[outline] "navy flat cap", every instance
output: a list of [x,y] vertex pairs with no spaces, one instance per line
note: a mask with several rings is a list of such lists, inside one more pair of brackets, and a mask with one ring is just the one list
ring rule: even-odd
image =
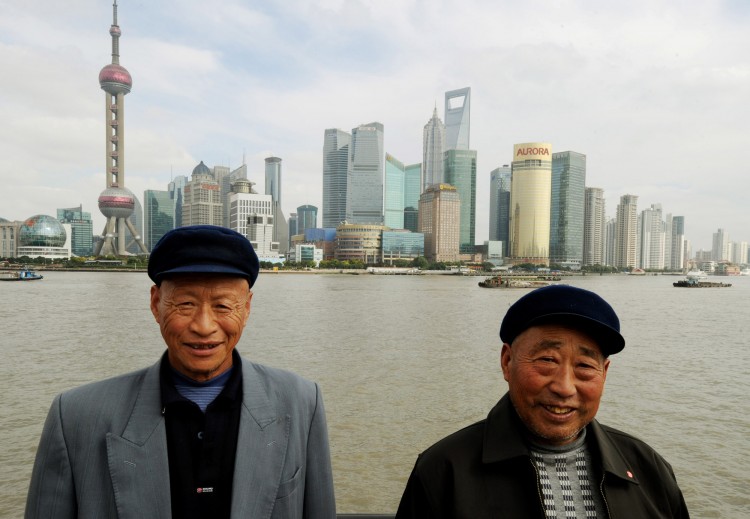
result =
[[566,285],[552,285],[534,290],[522,297],[509,308],[501,324],[500,333],[501,340],[505,343],[511,344],[516,337],[531,326],[552,323],[570,326],[590,335],[597,343],[605,356],[619,352],[625,347],[625,341],[620,332],[619,320],[613,308],[600,296],[590,291]]
[[258,275],[259,269],[259,260],[248,239],[238,232],[223,227],[207,225],[196,225],[176,228],[164,234],[154,247],[149,257],[148,274],[154,283],[159,285],[164,278],[173,275],[194,273],[231,275],[246,278],[252,287]]

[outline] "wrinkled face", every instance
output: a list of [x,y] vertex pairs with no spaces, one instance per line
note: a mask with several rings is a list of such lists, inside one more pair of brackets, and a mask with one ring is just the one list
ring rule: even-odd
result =
[[204,276],[188,275],[165,279],[160,286],[151,286],[151,309],[168,349],[168,358],[173,368],[184,375],[198,381],[206,381],[227,371],[232,364],[232,351],[239,340],[249,315],[252,293],[245,278],[226,276]]
[[548,445],[563,445],[574,441],[582,429],[595,417],[603,391],[609,363],[593,339],[578,330],[555,324],[547,324],[529,328],[517,337],[511,345],[503,344],[501,356],[501,364],[504,376],[509,385],[510,397],[519,416],[537,442]]

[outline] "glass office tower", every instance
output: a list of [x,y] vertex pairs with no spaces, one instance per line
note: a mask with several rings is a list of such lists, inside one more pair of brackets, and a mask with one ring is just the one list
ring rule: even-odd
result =
[[149,252],[164,234],[175,227],[175,202],[170,191],[150,190],[145,190],[144,195],[144,242]]
[[82,212],[82,206],[70,208],[57,209],[57,220],[63,224],[70,224],[71,228],[71,253],[76,256],[89,256],[93,254],[93,224],[90,212]]
[[465,88],[445,92],[445,150],[456,149],[466,150],[470,149],[470,110],[471,90],[470,86]]
[[550,228],[550,262],[573,267],[580,267],[583,261],[584,223],[585,213],[585,197],[586,155],[572,151],[565,151],[552,154],[552,174]]
[[383,225],[383,202],[384,150],[383,146],[384,128],[381,123],[374,122],[362,125],[352,130],[351,141],[349,152],[346,193],[346,219],[348,223],[355,223],[379,225]]
[[404,195],[404,228],[413,232],[418,232],[418,216],[419,200],[422,189],[422,164],[418,164],[406,165],[405,170]]
[[511,169],[509,165],[504,165],[491,171],[490,187],[489,228],[489,241],[499,241],[503,242],[503,250],[507,250],[509,239],[510,200],[511,180]]
[[389,154],[386,154],[385,161],[385,185],[384,208],[384,225],[392,229],[404,229],[404,213],[405,169],[403,163],[399,161]]
[[349,151],[351,140],[351,134],[338,129],[326,129],[324,135],[323,158],[323,209],[322,224],[324,228],[335,228],[346,220],[347,186]]
[[476,158],[478,153],[474,150],[453,149],[445,151],[445,159],[444,166],[446,183],[455,186],[461,201],[460,220],[460,239],[459,246],[461,254],[473,254],[475,250],[476,204]]
[[423,160],[422,165],[424,169],[422,177],[423,177],[422,191],[429,185],[442,183],[444,179],[444,157],[443,157],[445,146],[445,126],[439,118],[435,107],[432,117],[425,126],[423,132]]

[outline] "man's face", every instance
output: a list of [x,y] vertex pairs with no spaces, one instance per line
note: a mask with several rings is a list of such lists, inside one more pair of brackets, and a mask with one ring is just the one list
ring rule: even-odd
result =
[[574,441],[580,432],[596,415],[603,391],[609,363],[594,340],[580,331],[556,324],[548,324],[530,327],[517,337],[511,345],[503,344],[501,356],[501,364],[504,376],[509,385],[510,397],[519,416],[538,443],[549,445],[563,445]]
[[198,381],[206,381],[227,371],[232,364],[232,351],[239,340],[249,315],[252,295],[246,280],[238,277],[205,275],[186,275],[165,279],[160,286],[151,287],[151,310],[160,327],[161,332],[168,349],[168,356],[171,366],[185,376]]

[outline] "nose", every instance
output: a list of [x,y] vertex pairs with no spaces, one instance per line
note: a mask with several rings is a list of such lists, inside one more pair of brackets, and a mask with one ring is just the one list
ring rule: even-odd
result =
[[576,381],[575,372],[572,366],[561,364],[555,374],[549,387],[550,390],[562,398],[566,398],[574,396],[576,392]]
[[216,320],[213,311],[210,306],[205,304],[203,305],[199,305],[192,317],[190,327],[193,332],[203,336],[208,336],[216,330]]

